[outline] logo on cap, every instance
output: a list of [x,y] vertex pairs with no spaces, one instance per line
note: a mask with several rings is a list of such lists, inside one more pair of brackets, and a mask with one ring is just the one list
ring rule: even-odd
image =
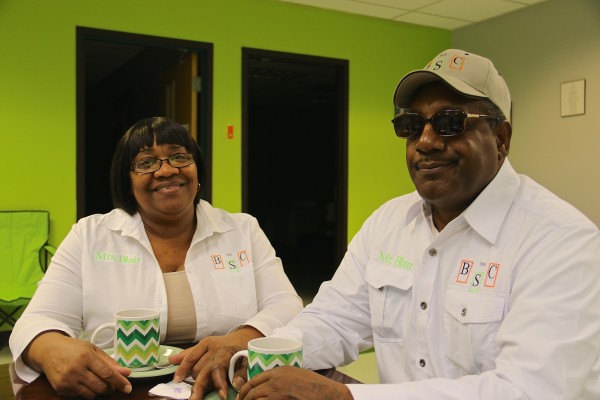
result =
[[464,64],[466,59],[466,57],[460,56],[457,55],[452,58],[450,64],[449,63],[449,68],[452,69],[462,70]]

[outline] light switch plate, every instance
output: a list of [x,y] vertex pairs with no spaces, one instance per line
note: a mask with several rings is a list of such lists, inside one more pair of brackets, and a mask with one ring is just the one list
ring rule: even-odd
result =
[[561,117],[579,115],[585,114],[585,79],[567,82],[561,84]]

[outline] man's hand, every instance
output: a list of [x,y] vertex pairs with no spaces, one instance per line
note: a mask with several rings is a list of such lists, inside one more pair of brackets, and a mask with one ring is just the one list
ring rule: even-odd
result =
[[347,386],[320,375],[312,371],[300,368],[288,366],[281,366],[260,373],[241,387],[237,400],[244,400],[352,400],[353,398]]
[[[215,389],[222,400],[227,398],[228,389],[227,377],[230,359],[238,351],[247,348],[247,342],[254,338],[263,336],[259,331],[249,326],[246,326],[227,335],[206,337],[193,347],[185,350],[176,355],[169,357],[169,361],[174,364],[180,364],[174,376],[174,381],[180,382],[189,375],[196,377],[190,400],[202,400],[204,395]],[[237,371],[236,376],[242,372]]]
[[56,332],[44,332],[34,339],[23,354],[24,361],[34,369],[45,374],[50,384],[59,395],[66,396],[76,396],[91,399],[99,395],[111,394],[115,390],[127,393],[131,392],[132,386],[126,378],[131,373],[130,369],[122,367],[102,350],[88,342],[66,336],[62,333]]

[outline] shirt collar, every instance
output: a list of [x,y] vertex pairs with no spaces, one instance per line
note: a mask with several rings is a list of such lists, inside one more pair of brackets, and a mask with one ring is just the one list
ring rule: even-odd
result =
[[502,225],[511,207],[514,198],[520,186],[520,180],[518,175],[511,165],[507,158],[505,159],[500,169],[494,178],[480,194],[463,213],[464,220],[479,234],[484,238],[491,243],[495,243],[497,239]]
[[[450,234],[467,224],[475,231],[490,243],[495,243],[497,239],[500,229],[512,204],[514,198],[520,186],[520,180],[518,175],[511,165],[507,158],[505,159],[500,169],[494,178],[464,212],[448,224],[440,234]],[[409,208],[407,221],[411,220],[419,215],[426,219],[431,213],[430,205],[422,200],[419,204],[414,204]]]
[[223,218],[223,211],[216,209],[209,203],[201,199],[196,209],[197,223],[197,228],[194,236],[192,240],[192,244],[200,241],[207,237],[211,236],[216,233],[223,233],[232,230],[233,228],[230,223]]
[[[201,199],[196,208],[197,224],[197,228],[192,242],[200,241],[216,233],[223,233],[233,229],[230,223],[223,219],[220,210],[216,209],[209,203]],[[140,214],[136,212],[133,216],[121,209],[115,209],[109,213],[103,223],[108,229],[115,231],[121,231],[121,236],[130,236],[136,238],[141,241],[145,234],[143,234],[144,230],[143,223]]]

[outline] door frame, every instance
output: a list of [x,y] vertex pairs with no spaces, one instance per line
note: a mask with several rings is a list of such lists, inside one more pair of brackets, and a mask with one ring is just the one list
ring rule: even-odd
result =
[[336,218],[339,222],[336,227],[335,257],[338,264],[342,260],[347,248],[347,239],[348,169],[348,108],[349,64],[348,60],[293,53],[274,51],[254,48],[242,47],[242,133],[242,194],[242,212],[248,212],[248,164],[249,160],[248,139],[248,58],[257,56],[269,58],[276,61],[293,62],[332,67],[336,69],[338,78],[338,100],[339,118],[338,125],[339,129],[338,136],[338,172],[337,176],[338,188],[336,195],[338,202]]
[[199,94],[201,100],[198,112],[198,125],[197,130],[198,142],[203,151],[206,171],[205,184],[203,188],[203,198],[210,202],[212,195],[212,142],[213,88],[213,44],[211,43],[139,34],[77,26],[76,31],[76,197],[77,220],[84,217],[85,192],[85,150],[86,138],[85,125],[86,99],[85,76],[85,49],[86,41],[93,40],[150,47],[163,47],[189,50],[198,52],[201,56],[198,64],[199,74],[202,78],[202,89]]

